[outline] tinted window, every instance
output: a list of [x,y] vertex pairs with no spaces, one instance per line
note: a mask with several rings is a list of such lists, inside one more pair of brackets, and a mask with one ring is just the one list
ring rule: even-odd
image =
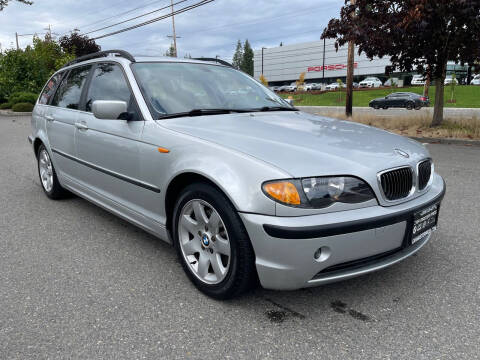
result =
[[45,87],[39,99],[39,103],[42,104],[48,104],[50,100],[50,99],[54,94],[56,88],[62,77],[64,73],[60,73],[56,74],[55,75],[51,77],[45,86]]
[[52,105],[72,109],[79,109],[79,104],[83,86],[90,70],[91,66],[85,66],[72,69],[69,74],[61,83],[52,101]]
[[130,112],[134,104],[133,103],[131,93],[121,68],[117,65],[109,63],[99,63],[94,71],[94,72],[88,92],[86,100],[86,111],[91,112],[92,103],[97,100],[118,100],[127,102]]

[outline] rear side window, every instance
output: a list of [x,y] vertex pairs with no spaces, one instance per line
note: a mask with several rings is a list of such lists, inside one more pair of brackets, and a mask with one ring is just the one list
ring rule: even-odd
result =
[[51,105],[65,108],[74,109],[79,109],[80,100],[83,87],[89,73],[91,66],[90,65],[72,69],[67,77],[63,79],[61,83],[56,92]]
[[134,109],[132,95],[129,87],[122,70],[118,65],[110,63],[99,63],[95,69],[91,80],[90,85],[86,99],[86,111],[91,112],[93,102],[97,100],[117,100],[126,102],[130,111],[135,113]]
[[62,72],[63,73],[58,73],[51,77],[45,87],[41,95],[40,94],[39,103],[42,104],[48,104],[50,100],[54,94],[56,88],[62,77],[64,73]]

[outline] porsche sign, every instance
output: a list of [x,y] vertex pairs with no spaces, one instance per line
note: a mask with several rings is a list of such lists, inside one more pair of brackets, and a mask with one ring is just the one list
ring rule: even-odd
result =
[[[336,64],[334,65],[316,66],[308,67],[308,72],[320,72],[325,70],[326,71],[332,71],[343,70],[347,68],[347,64]],[[358,68],[358,64],[356,61],[354,64],[354,69]]]

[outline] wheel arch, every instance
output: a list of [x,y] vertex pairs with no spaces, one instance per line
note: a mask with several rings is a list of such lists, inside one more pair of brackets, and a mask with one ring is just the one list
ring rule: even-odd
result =
[[216,183],[211,179],[204,175],[196,172],[191,171],[187,171],[179,174],[172,178],[168,185],[166,189],[165,196],[165,205],[166,227],[169,234],[171,237],[173,235],[172,231],[173,219],[173,212],[175,205],[175,203],[181,191],[187,186],[194,183],[205,183],[210,185],[214,187],[228,198],[232,205],[236,208],[235,204],[227,193]]

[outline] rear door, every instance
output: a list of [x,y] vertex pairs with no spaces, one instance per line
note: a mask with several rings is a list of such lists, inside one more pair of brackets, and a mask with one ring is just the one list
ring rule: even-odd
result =
[[[80,113],[79,109],[82,91],[92,65],[87,65],[74,68],[65,76],[59,85],[51,101],[49,106],[45,109],[44,116],[46,120],[46,130],[57,171],[60,176],[66,175],[72,177],[76,172],[76,163],[72,160],[75,156],[74,136],[75,132],[75,124]],[[45,101],[41,97],[39,101]]]
[[[102,196],[135,210],[141,211],[143,201],[159,191],[145,184],[142,178],[139,157],[140,141],[144,125],[134,97],[124,72],[120,64],[112,62],[104,62],[95,64],[85,99],[85,110],[77,121],[80,125],[76,133],[76,150],[79,161],[85,165],[79,180],[91,190]],[[92,112],[92,103],[97,100],[118,100],[127,102],[129,111],[132,116],[132,120],[112,120],[96,118]]]

